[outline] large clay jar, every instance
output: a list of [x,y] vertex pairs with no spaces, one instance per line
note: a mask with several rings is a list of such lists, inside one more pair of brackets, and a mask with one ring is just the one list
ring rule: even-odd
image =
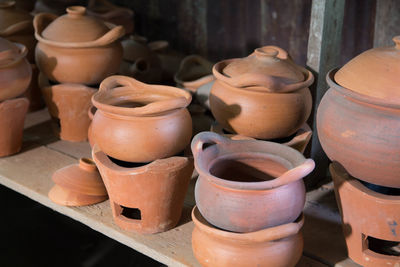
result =
[[120,7],[113,4],[106,0],[89,0],[88,5],[88,14],[90,15],[111,23],[117,25],[121,25],[124,27],[126,34],[131,34],[134,30],[134,13],[131,9],[127,8]]
[[166,231],[176,226],[181,216],[184,200],[193,170],[193,159],[186,157],[172,157],[164,159],[158,159],[148,164],[141,165],[129,164],[129,167],[124,167],[114,162],[95,144],[92,151],[92,156],[101,174],[109,195],[111,208],[115,223],[124,230],[148,234]]
[[14,154],[20,151],[22,143],[23,131],[25,117],[29,106],[29,101],[25,98],[14,98],[16,99],[7,100],[0,102],[0,157],[2,157]]
[[[194,156],[196,169],[199,175],[195,188],[195,195],[196,203],[201,213],[208,222],[215,226],[225,230],[236,232],[251,232],[287,223],[292,222],[301,214],[305,201],[305,187],[302,179],[314,169],[314,160],[305,158],[301,153],[287,146],[271,142],[252,140],[232,140],[211,132],[204,132],[195,136],[192,142],[192,151]],[[205,143],[209,146],[204,148]]]
[[92,103],[97,109],[92,122],[92,134],[94,141],[104,153],[117,159],[130,162],[148,162],[158,159],[170,157],[182,152],[189,143],[192,135],[192,121],[187,108],[191,100],[191,95],[187,92],[178,88],[158,85],[147,85],[129,77],[121,76],[112,76],[107,78],[101,83],[99,91],[92,98]]
[[257,48],[254,53],[246,58],[225,60],[214,65],[213,72],[216,79],[210,94],[210,107],[215,118],[227,131],[259,139],[268,139],[283,138],[294,134],[308,118],[311,111],[312,101],[310,92],[308,88],[312,83],[314,78],[311,72],[295,64],[285,50],[275,46],[266,46],[261,48]]
[[122,59],[122,47],[118,39],[124,35],[124,30],[122,26],[115,26],[110,24],[106,24],[96,18],[85,15],[86,9],[80,6],[67,7],[67,14],[57,18],[57,16],[52,14],[42,13],[35,16],[34,20],[35,36],[39,42],[35,51],[36,63],[40,70],[52,81],[62,83],[75,83],[89,85],[99,84],[103,79],[117,72]]
[[400,37],[395,37],[396,46],[392,47],[371,49],[354,58],[339,71],[333,70],[326,76],[330,88],[322,99],[317,112],[317,127],[319,139],[324,150],[329,158],[342,164],[352,176],[374,184],[400,188],[400,92],[399,88],[400,80]]
[[23,44],[27,47],[28,51],[27,58],[32,64],[34,61],[34,49],[36,44],[36,40],[34,36],[34,31],[32,22],[33,18],[27,11],[21,10],[16,8],[16,1],[7,1],[5,2],[0,2],[0,37],[6,38],[10,41]]
[[[400,196],[396,195],[388,195],[376,192],[371,190],[358,180],[350,176],[348,172],[339,163],[335,162],[330,165],[330,170],[333,179],[337,203],[341,212],[344,234],[348,251],[348,256],[355,262],[365,267],[386,266],[395,266],[399,264],[400,260],[398,249],[400,238],[398,231],[398,223],[400,220]],[[385,245],[389,245],[386,249],[395,246],[392,252],[385,251]]]
[[13,98],[20,95],[26,91],[30,83],[32,74],[32,70],[30,65],[26,59],[27,51],[26,47],[20,44],[15,44],[8,41],[6,39],[0,38],[0,101]]
[[207,222],[196,206],[192,212],[192,217],[195,227],[192,233],[192,247],[195,256],[202,266],[207,267],[229,267],[234,266],[242,267],[255,266],[292,267],[300,260],[303,250],[303,236],[301,231],[304,221],[303,214],[294,222],[257,231],[245,233],[234,233],[217,228]]
[[41,73],[39,75],[39,85],[40,87],[49,112],[51,116],[56,123],[56,134],[58,134],[62,140],[77,142],[85,141],[88,137],[88,130],[90,123],[90,119],[87,111],[91,105],[91,97],[97,90],[94,88],[79,84],[66,83],[62,84],[50,84],[47,78]]

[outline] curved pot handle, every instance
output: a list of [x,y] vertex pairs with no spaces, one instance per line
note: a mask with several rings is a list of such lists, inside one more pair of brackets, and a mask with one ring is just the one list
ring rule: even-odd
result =
[[203,149],[204,144],[225,144],[229,142],[231,142],[230,139],[213,132],[200,132],[200,133],[196,135],[193,139],[191,143],[191,149],[194,156],[195,158]]
[[41,40],[42,39],[41,34],[42,32],[47,26],[48,25],[58,17],[57,15],[49,13],[40,13],[36,15],[35,16],[33,20],[33,25],[35,32],[35,37],[39,40]]
[[124,35],[125,35],[125,30],[123,26],[119,25],[120,26],[116,26],[109,30],[108,32],[98,39],[94,41],[93,41],[92,45],[95,46],[102,46],[107,45],[117,40]]

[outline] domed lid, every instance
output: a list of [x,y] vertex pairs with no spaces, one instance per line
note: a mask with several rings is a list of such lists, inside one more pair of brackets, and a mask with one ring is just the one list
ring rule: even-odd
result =
[[7,36],[11,26],[17,26],[17,24],[22,24],[20,25],[21,27],[23,23],[23,26],[32,28],[32,21],[33,17],[27,12],[22,10],[16,9],[15,2],[16,1],[7,1],[3,2],[0,2],[0,36]]
[[11,42],[6,39],[0,37],[0,67],[5,67],[17,62],[22,58],[26,56],[27,52],[27,51],[26,47],[20,44],[16,44]]
[[341,86],[361,94],[380,99],[383,99],[389,103],[396,104],[400,104],[400,35],[393,38],[396,46],[388,47],[374,48],[366,51],[351,60],[335,73],[334,80]]
[[45,28],[42,33],[42,37],[50,40],[62,42],[84,42],[96,40],[101,37],[105,35],[110,29],[100,20],[90,16],[86,15],[86,8],[81,6],[73,6],[66,8],[67,14],[61,16],[56,19]]

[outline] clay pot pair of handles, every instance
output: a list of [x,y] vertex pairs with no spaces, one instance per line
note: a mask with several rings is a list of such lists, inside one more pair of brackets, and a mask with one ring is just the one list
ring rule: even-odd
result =
[[[106,78],[100,85],[99,91],[92,97],[92,103],[99,109],[113,113],[117,112],[118,114],[128,116],[146,116],[158,114],[176,109],[186,108],[191,103],[191,94],[178,88],[168,86],[156,85],[150,85],[140,82],[135,79],[124,76],[116,75]],[[130,108],[114,106],[112,102],[114,100],[129,101],[143,103],[149,103],[140,107]]]
[[[280,176],[274,179],[266,181],[260,182],[252,182],[240,183],[223,179],[213,179],[214,183],[231,188],[237,189],[252,190],[267,190],[279,187],[301,179],[307,175],[312,172],[315,167],[315,162],[311,159],[306,159],[302,164],[294,168],[287,171]],[[262,142],[264,141],[246,140],[232,140],[212,132],[202,132],[195,136],[192,141],[191,145],[191,149],[195,159],[198,158],[199,153],[203,152],[203,145],[208,144],[225,145],[237,143],[238,144],[242,144],[256,142]],[[301,153],[296,150],[292,149],[294,153]],[[201,176],[201,170],[197,169]],[[207,174],[204,176],[209,176],[212,174]],[[288,147],[286,148],[293,149]]]

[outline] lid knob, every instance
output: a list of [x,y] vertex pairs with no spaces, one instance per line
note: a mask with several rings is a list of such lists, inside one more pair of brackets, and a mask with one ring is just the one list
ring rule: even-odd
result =
[[265,48],[259,48],[255,49],[255,55],[260,58],[276,58],[276,57],[279,53],[280,52],[276,49],[271,47],[267,47]]
[[68,7],[66,10],[68,14],[71,18],[79,18],[85,15],[86,11],[86,8],[82,6],[70,6],[72,7]]
[[87,171],[95,171],[97,168],[93,160],[88,158],[80,158],[79,163],[79,167]]
[[400,50],[400,35],[398,36],[393,37],[393,39],[392,39],[395,43],[395,48]]

